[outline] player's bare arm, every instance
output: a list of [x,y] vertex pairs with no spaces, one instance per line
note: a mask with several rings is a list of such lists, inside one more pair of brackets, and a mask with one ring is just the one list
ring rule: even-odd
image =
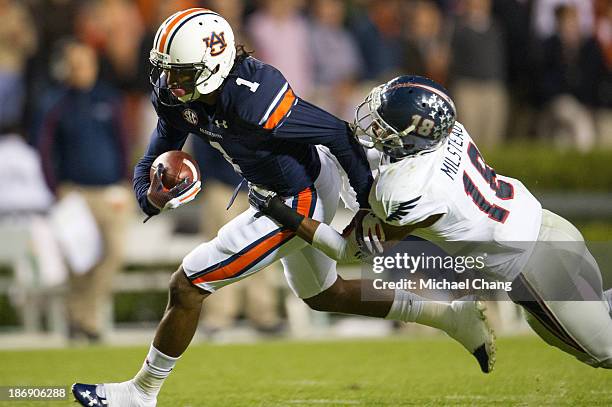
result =
[[[273,196],[266,199],[257,198],[256,195],[261,193],[252,189],[250,195],[251,202],[264,214],[271,217],[284,226],[295,232],[301,238],[338,262],[349,262],[358,260],[362,256],[356,257],[354,252],[356,248],[352,241],[357,243],[358,249],[370,252],[382,251],[382,245],[386,242],[398,242],[410,235],[416,229],[429,227],[439,220],[444,214],[435,214],[420,222],[414,224],[395,226],[378,219],[370,211],[360,211],[353,219],[342,234],[335,230],[331,226],[299,214],[297,211],[288,206],[277,196]],[[370,239],[367,244],[364,239]]]

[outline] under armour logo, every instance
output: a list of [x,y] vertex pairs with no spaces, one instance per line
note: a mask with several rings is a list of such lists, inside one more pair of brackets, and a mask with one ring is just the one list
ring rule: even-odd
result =
[[80,393],[83,398],[87,401],[88,401],[88,406],[91,406],[98,405],[98,404],[97,400],[92,398],[91,395],[91,393],[88,389],[87,391],[83,392]]
[[[89,390],[80,392],[80,394],[84,399],[84,400],[88,402],[87,406],[96,406],[101,405],[98,403],[98,399],[94,398],[91,397],[91,392]],[[108,401],[106,400],[101,400],[103,406],[104,405],[108,405]]]
[[227,121],[225,120],[216,120],[214,121],[216,126],[217,127],[221,128],[222,127],[227,129],[228,128]]

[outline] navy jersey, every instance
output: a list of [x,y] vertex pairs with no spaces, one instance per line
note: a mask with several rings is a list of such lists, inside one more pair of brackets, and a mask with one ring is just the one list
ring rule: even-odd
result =
[[282,196],[291,196],[312,185],[318,176],[321,166],[315,145],[326,145],[348,174],[351,184],[357,193],[359,203],[363,207],[368,207],[368,193],[373,180],[362,149],[354,139],[347,123],[296,96],[287,81],[278,70],[251,57],[247,57],[237,63],[221,88],[215,105],[207,105],[198,101],[170,107],[162,104],[153,92],[152,101],[158,115],[158,123],[145,154],[136,165],[134,177],[134,188],[141,208],[150,215],[158,211],[149,205],[145,195],[149,186],[149,169],[156,157],[165,151],[181,149],[188,135],[192,134],[207,141],[223,155],[246,180],[276,192]]

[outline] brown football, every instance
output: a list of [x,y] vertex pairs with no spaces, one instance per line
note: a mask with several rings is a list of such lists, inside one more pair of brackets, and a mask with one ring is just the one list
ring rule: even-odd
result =
[[152,178],[159,163],[163,164],[164,170],[162,177],[162,183],[165,188],[170,189],[187,177],[189,185],[194,182],[200,180],[200,171],[197,162],[188,154],[182,151],[175,150],[166,152],[157,157],[150,169],[150,178]]

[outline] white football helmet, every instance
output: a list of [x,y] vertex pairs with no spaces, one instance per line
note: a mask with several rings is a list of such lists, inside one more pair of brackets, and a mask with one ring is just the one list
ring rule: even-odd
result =
[[[213,11],[203,8],[192,8],[175,13],[164,21],[158,29],[150,55],[151,68],[150,79],[153,87],[160,97],[160,101],[165,104],[174,104],[185,103],[196,99],[201,95],[209,94],[219,88],[229,73],[235,60],[236,52],[234,35],[231,27],[225,19]],[[159,92],[167,89],[179,102],[173,99],[168,92]]]

